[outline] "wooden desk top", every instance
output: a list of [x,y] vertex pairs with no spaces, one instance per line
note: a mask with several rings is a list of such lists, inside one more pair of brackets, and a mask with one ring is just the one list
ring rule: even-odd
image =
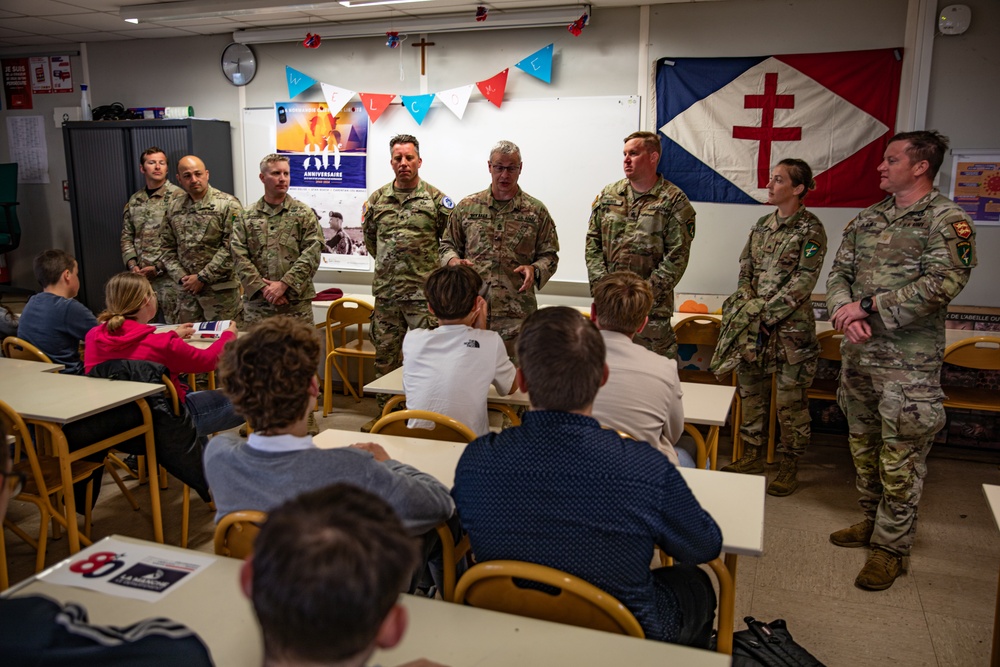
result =
[[994,519],[997,524],[998,528],[1000,528],[1000,486],[989,484],[983,484],[984,493],[989,506],[993,514]]
[[21,373],[36,373],[40,372],[47,373],[56,373],[62,370],[65,366],[61,364],[53,363],[47,363],[38,361],[0,357],[0,372],[5,378],[9,378]]
[[69,423],[162,391],[163,385],[93,378],[81,376],[46,373],[20,373],[14,382],[6,381],[0,384],[0,399],[7,403],[24,418],[61,424]]

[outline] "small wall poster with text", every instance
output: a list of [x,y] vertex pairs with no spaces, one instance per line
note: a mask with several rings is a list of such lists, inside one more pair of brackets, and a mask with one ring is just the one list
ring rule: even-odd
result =
[[69,56],[30,57],[28,72],[32,94],[70,93],[74,92],[72,69]]
[[964,152],[955,151],[953,157],[951,188],[950,197],[966,211],[976,224],[985,225],[1000,225],[1000,151]]
[[21,109],[33,109],[32,98],[28,75],[29,62],[28,58],[5,58],[0,61],[2,67],[6,109],[10,110]]

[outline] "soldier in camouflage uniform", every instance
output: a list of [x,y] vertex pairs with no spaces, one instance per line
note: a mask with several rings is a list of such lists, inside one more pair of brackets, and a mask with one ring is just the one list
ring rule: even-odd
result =
[[512,360],[516,359],[515,345],[522,321],[537,308],[535,290],[543,287],[557,269],[559,248],[555,225],[544,204],[521,190],[517,184],[522,166],[520,149],[510,141],[501,141],[492,148],[488,165],[492,178],[492,187],[463,199],[453,211],[441,243],[441,264],[465,264],[473,267],[482,277],[488,291],[486,298],[489,305],[488,327],[500,335]]
[[141,273],[150,281],[157,296],[160,311],[166,323],[178,323],[177,314],[178,286],[167,274],[162,258],[163,250],[160,243],[160,238],[165,210],[171,199],[182,191],[167,179],[167,157],[163,150],[154,146],[145,150],[140,157],[140,170],[145,179],[145,188],[133,194],[123,209],[123,226],[120,241],[123,261],[127,269],[135,273]]
[[586,260],[591,291],[602,277],[608,273],[625,270],[633,271],[649,282],[654,294],[654,302],[647,327],[633,339],[648,349],[670,358],[676,358],[677,348],[675,335],[670,321],[673,313],[673,290],[686,270],[691,246],[695,233],[695,213],[685,193],[656,172],[661,150],[658,135],[650,132],[636,132],[625,138],[623,166],[626,178],[607,186],[594,201],[586,239]]
[[178,162],[177,180],[187,195],[175,197],[168,207],[165,216],[161,241],[164,248],[163,262],[170,276],[180,287],[178,306],[178,318],[183,322],[231,319],[242,325],[242,314],[238,286],[233,276],[233,262],[230,248],[233,226],[241,222],[243,211],[241,204],[234,196],[219,191],[209,186],[209,172],[202,161],[195,156],[186,156]]
[[[419,177],[420,159],[418,139],[410,135],[397,135],[390,140],[391,164],[396,179],[373,192],[365,205],[362,226],[367,251],[375,260],[375,273],[372,286],[375,303],[370,336],[376,348],[375,376],[383,376],[402,365],[402,341],[408,329],[429,328],[436,323],[429,314],[423,290],[424,279],[437,265],[438,243],[454,203],[439,190]],[[384,404],[386,397],[380,394],[379,403]]]
[[759,339],[764,352],[755,363],[743,363],[738,367],[737,376],[742,405],[741,435],[745,443],[744,456],[722,469],[730,472],[763,473],[762,451],[768,439],[767,427],[771,395],[771,375],[776,373],[777,396],[777,416],[781,434],[778,448],[783,456],[778,475],[767,488],[768,495],[789,496],[797,487],[797,462],[811,438],[809,405],[806,393],[816,371],[819,348],[811,299],[825,257],[827,241],[823,224],[802,205],[802,200],[815,185],[809,165],[802,160],[785,159],[773,168],[768,186],[768,203],[777,206],[776,211],[756,221],[740,259],[740,272],[737,292],[744,299],[762,299],[759,317]]
[[838,402],[848,419],[850,443],[865,520],[830,535],[831,542],[842,547],[872,546],[871,554],[854,584],[869,590],[886,590],[903,570],[913,542],[928,453],[936,433],[945,423],[940,377],[945,341],[945,318],[948,303],[964,288],[976,263],[975,230],[968,214],[932,186],[947,149],[947,139],[933,130],[898,134],[890,140],[879,168],[882,189],[892,196],[862,211],[847,227],[827,282],[827,302],[834,327],[845,333]]
[[314,319],[311,300],[315,295],[313,280],[319,265],[324,237],[317,218],[310,207],[287,194],[290,178],[288,157],[271,153],[260,162],[260,178],[265,190],[264,196],[244,212],[241,223],[234,223],[232,249],[235,274],[243,289],[243,307],[245,324],[249,326],[276,314],[291,315],[312,325]]

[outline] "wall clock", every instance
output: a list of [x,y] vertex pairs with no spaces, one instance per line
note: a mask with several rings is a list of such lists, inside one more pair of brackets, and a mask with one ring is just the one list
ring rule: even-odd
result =
[[233,42],[226,47],[222,55],[221,64],[223,73],[234,86],[243,86],[249,84],[255,75],[257,66],[256,56],[249,46],[241,43]]

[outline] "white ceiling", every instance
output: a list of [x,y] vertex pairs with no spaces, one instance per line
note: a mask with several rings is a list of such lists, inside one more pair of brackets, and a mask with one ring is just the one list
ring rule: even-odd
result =
[[[0,48],[9,51],[18,49],[34,50],[83,42],[99,42],[135,39],[150,39],[228,33],[243,29],[277,26],[303,26],[303,35],[311,24],[348,22],[352,20],[400,18],[433,14],[467,12],[474,16],[478,2],[474,0],[442,0],[387,6],[361,7],[344,7],[333,2],[319,9],[252,16],[220,17],[165,21],[135,24],[126,23],[119,16],[119,9],[123,6],[150,4],[149,0],[1,0],[0,5]],[[709,0],[567,0],[492,0],[480,3],[501,14],[504,10],[586,3],[596,7],[609,7]],[[282,0],[275,0],[275,6],[282,6]],[[241,0],[231,0],[237,7]],[[316,0],[316,4],[322,4],[326,0]],[[167,0],[166,4],[179,0]]]

